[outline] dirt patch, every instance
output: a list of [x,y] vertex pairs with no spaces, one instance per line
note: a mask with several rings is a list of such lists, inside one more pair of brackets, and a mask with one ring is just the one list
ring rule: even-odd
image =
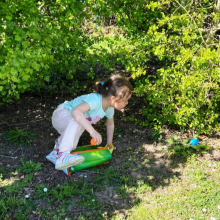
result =
[[[75,97],[55,97],[51,99],[40,97],[24,95],[19,101],[1,106],[0,119],[0,152],[1,158],[0,165],[6,172],[5,179],[11,178],[15,181],[19,181],[25,178],[26,174],[19,174],[12,176],[9,172],[14,172],[21,164],[21,157],[26,161],[32,161],[36,163],[42,163],[42,169],[34,173],[33,178],[29,186],[24,188],[22,196],[27,195],[31,196],[35,185],[45,184],[49,187],[53,187],[74,181],[81,181],[86,179],[86,183],[90,186],[94,186],[94,193],[100,201],[107,204],[105,208],[109,212],[113,213],[118,212],[121,218],[125,218],[125,209],[127,209],[139,201],[137,195],[133,192],[126,192],[126,197],[119,193],[114,185],[108,186],[104,189],[95,189],[94,179],[98,173],[89,169],[86,171],[81,171],[74,173],[70,178],[61,171],[54,170],[54,165],[45,158],[52,150],[54,146],[54,142],[58,135],[57,131],[52,127],[51,120],[52,113],[58,105],[66,100],[70,100]],[[115,116],[115,126],[114,145],[116,149],[113,153],[113,157],[109,164],[96,168],[102,172],[111,167],[119,171],[125,182],[129,179],[134,186],[138,186],[139,181],[144,181],[155,189],[161,185],[165,186],[169,185],[168,179],[180,175],[186,159],[182,158],[170,158],[170,155],[163,151],[166,146],[165,139],[169,139],[171,134],[175,133],[182,138],[186,137],[190,138],[189,134],[183,134],[167,129],[163,131],[164,135],[160,143],[151,138],[153,130],[148,128],[139,126],[128,120],[131,115],[141,118],[140,111],[142,100],[132,96],[130,103],[123,113],[116,111]],[[3,135],[11,129],[16,128],[22,129],[36,133],[35,138],[31,140],[27,147],[20,147],[5,141]],[[219,160],[220,156],[219,148],[220,137],[217,135],[213,137],[206,137],[206,141],[211,142],[210,157],[214,160]],[[104,142],[106,139],[106,131],[104,119],[94,127],[103,135]],[[82,136],[79,142],[79,146],[87,145],[90,141],[90,135],[85,132]],[[68,213],[73,211],[73,205],[77,200],[72,198],[71,203],[67,208]],[[41,219],[36,209],[29,218],[31,219]],[[40,208],[46,207],[47,203],[43,200],[38,202]],[[88,211],[87,215],[91,215],[90,211]],[[3,187],[0,191],[3,192]]]

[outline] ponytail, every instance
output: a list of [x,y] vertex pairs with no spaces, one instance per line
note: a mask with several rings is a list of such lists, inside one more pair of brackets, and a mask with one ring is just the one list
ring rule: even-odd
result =
[[133,89],[130,83],[125,77],[118,75],[112,75],[109,79],[104,82],[98,81],[95,85],[95,91],[105,97],[112,95],[116,97],[116,99],[120,99],[124,97],[129,97]]

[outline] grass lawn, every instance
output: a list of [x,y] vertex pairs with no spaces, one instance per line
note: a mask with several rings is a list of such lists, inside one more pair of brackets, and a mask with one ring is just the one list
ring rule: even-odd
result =
[[[148,192],[143,191],[140,195],[142,199],[141,203],[129,210],[127,214],[129,219],[133,220],[148,219],[167,219],[185,219],[208,219],[212,220],[216,219],[220,219],[220,162],[210,162],[209,160],[203,161],[197,159],[195,155],[194,157],[189,158],[180,176],[168,180],[170,186],[160,186],[157,190]],[[145,184],[140,184],[140,190],[145,187]]]
[[[112,159],[109,164],[98,166],[75,172],[69,177],[61,171],[55,170],[53,164],[44,157],[52,151],[57,135],[51,125],[51,115],[57,103],[62,103],[62,99],[58,101],[55,99],[47,100],[47,108],[40,104],[42,100],[36,98],[23,99],[19,103],[6,106],[4,119],[5,125],[1,127],[0,146],[0,219],[6,220],[10,219],[27,220],[48,220],[52,219],[59,220],[82,219],[107,220],[130,219],[128,220],[151,219],[160,220],[167,219],[178,220],[220,219],[220,167],[219,136],[208,137],[200,143],[198,154],[188,153],[197,151],[184,142],[185,138],[191,139],[190,134],[165,129],[160,132],[136,125],[129,121],[120,119],[126,119],[131,113],[136,112],[136,107],[140,100],[133,98],[130,105],[131,110],[124,113],[116,112],[114,142],[115,150],[112,155]],[[96,127],[106,140],[106,127],[103,120]],[[79,146],[88,145],[90,140],[89,134],[84,133],[81,138]],[[171,137],[175,137],[175,141],[166,146]],[[31,119],[28,123],[24,123],[28,114]],[[169,151],[170,147],[178,152],[175,156],[174,151]],[[181,150],[186,153],[181,155]],[[14,129],[17,125],[19,129]]]
[[[94,178],[94,186],[88,185],[85,177],[83,181],[71,181],[52,188],[43,184],[29,186],[35,173],[41,170],[41,164],[37,163],[21,161],[22,165],[14,172],[12,172],[10,178],[4,178],[5,171],[1,168],[1,180],[0,185],[5,190],[1,193],[0,204],[0,219],[10,219],[13,217],[16,219],[31,219],[31,216],[37,216],[41,219],[129,219],[133,220],[148,219],[179,219],[183,220],[192,219],[220,219],[220,162],[212,161],[210,155],[202,160],[195,156],[190,156],[187,160],[180,172],[179,175],[169,179],[165,179],[163,184],[156,188],[145,180],[140,178],[135,186],[132,179],[126,178],[115,172],[113,167],[106,168],[104,175],[98,172],[98,168],[94,168],[89,171],[97,174]],[[135,200],[127,208],[120,211],[116,209],[109,215],[108,210],[108,204],[99,200],[98,195],[92,191],[102,188],[111,184],[111,181],[117,184],[116,188],[118,195],[125,198],[129,198],[129,193],[135,195]],[[25,173],[24,178],[17,179],[12,176],[18,176],[18,172]],[[70,206],[75,214],[74,218],[68,210]]]

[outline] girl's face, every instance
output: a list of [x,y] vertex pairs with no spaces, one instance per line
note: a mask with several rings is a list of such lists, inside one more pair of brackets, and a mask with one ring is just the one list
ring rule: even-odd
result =
[[116,108],[115,109],[120,111],[125,108],[125,107],[128,103],[128,101],[131,97],[131,95],[127,98],[123,98],[119,100],[115,100],[113,99],[112,103],[112,107]]

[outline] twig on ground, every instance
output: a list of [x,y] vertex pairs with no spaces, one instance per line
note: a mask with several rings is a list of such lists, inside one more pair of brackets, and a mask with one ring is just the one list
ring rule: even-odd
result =
[[1,157],[12,158],[14,157],[10,156],[0,155]]
[[197,161],[198,160],[205,165],[209,167],[209,165],[208,165],[198,158],[196,156]]
[[16,154],[14,153],[16,152],[20,149],[21,149],[23,148],[18,148],[12,155]]
[[[11,156],[0,155],[2,157],[10,158],[14,158],[15,157]],[[17,151],[21,149],[22,151],[22,148],[18,148],[12,155],[14,155]]]
[[48,143],[45,143],[40,147],[37,148],[40,149],[46,145]]
[[78,172],[88,172],[100,174],[104,174],[105,173],[93,171],[87,170],[81,170]]
[[36,122],[44,120],[45,119],[38,119],[40,120],[31,121],[27,123],[11,124],[8,124],[8,123],[2,120],[1,119],[2,123],[0,123],[0,125],[7,124],[9,127],[14,126],[27,124]]
[[[85,170],[80,170],[81,173],[81,171],[86,172],[90,172],[98,174],[101,174],[105,175],[105,173],[93,171]],[[109,177],[104,177],[102,178],[114,180],[116,182],[122,182],[122,181],[115,179],[117,178]]]
[[100,197],[96,200],[100,200],[104,202],[109,204],[110,205],[114,205],[112,204],[116,202],[112,201],[107,201],[106,198]]
[[[82,211],[83,213],[83,211],[94,210],[98,210],[95,208],[91,208],[89,209],[83,209],[71,210],[73,212],[78,212]],[[105,209],[109,209],[107,208],[102,208]]]
[[0,123],[0,125],[7,124],[9,126],[10,126],[7,122],[0,120],[4,123]]
[[114,204],[113,206],[114,202],[115,201],[110,202],[112,201],[108,202],[110,201],[106,201],[106,198],[104,201],[104,199],[99,197],[98,200],[100,200],[105,203],[106,203],[111,206],[114,211],[115,211]]

